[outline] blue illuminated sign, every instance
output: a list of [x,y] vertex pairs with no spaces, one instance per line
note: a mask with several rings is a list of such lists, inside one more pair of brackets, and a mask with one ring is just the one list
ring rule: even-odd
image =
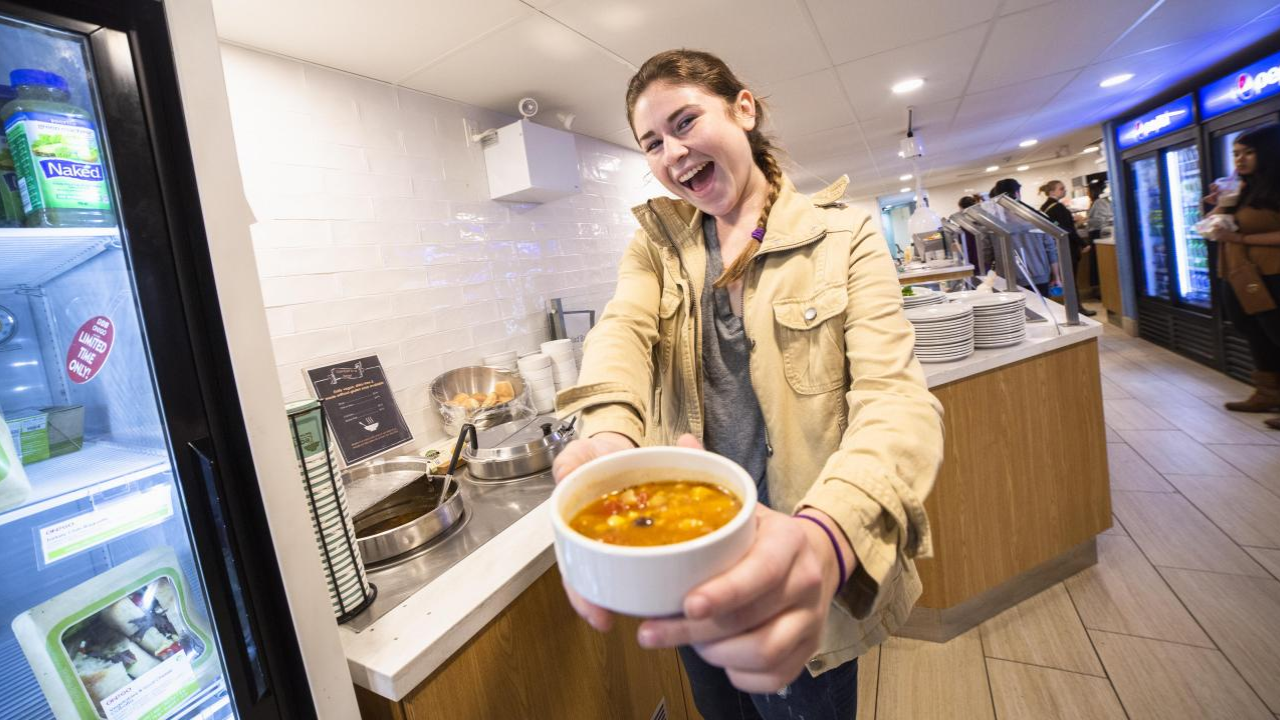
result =
[[1194,103],[1192,97],[1187,95],[1138,117],[1120,124],[1117,129],[1117,137],[1118,147],[1123,150],[1190,126],[1193,121]]
[[1208,119],[1245,106],[1280,93],[1280,52],[1250,65],[1201,89],[1198,93],[1202,119]]

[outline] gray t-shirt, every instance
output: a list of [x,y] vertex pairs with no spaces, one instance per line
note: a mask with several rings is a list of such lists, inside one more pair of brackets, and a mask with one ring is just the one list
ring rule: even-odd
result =
[[704,442],[706,449],[737,462],[756,480],[760,503],[769,506],[766,478],[768,451],[765,423],[749,374],[750,342],[746,335],[742,318],[735,315],[727,288],[715,289],[713,283],[724,272],[714,218],[705,215],[703,225],[707,254],[706,277],[701,301],[705,427]]

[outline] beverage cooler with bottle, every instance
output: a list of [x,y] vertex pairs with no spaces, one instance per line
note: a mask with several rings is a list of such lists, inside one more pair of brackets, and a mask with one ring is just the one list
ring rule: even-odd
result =
[[1139,309],[1139,335],[1210,364],[1216,363],[1217,340],[1208,242],[1194,229],[1201,213],[1202,181],[1202,155],[1195,120],[1195,105],[1192,96],[1186,96],[1118,126],[1117,140],[1124,166],[1125,196]]
[[312,717],[316,716],[235,393],[209,265],[162,4],[144,0],[110,3],[42,3],[37,7],[0,2],[0,243],[0,582],[0,719],[13,720]]

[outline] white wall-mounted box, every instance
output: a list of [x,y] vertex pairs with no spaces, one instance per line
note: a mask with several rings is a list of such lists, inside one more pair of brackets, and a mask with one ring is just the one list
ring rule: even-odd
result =
[[497,130],[496,139],[485,142],[484,153],[491,198],[495,200],[540,203],[579,193],[581,188],[575,137],[572,133],[532,123],[525,118]]

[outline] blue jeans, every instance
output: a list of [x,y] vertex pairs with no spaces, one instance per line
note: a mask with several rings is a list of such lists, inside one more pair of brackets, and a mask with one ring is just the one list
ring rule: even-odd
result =
[[774,693],[761,695],[745,693],[733,687],[723,669],[709,664],[690,647],[682,646],[678,651],[692,690],[696,707],[705,720],[793,720],[799,718],[806,720],[855,720],[857,700],[857,660],[852,660],[815,678],[805,669],[787,688],[784,696]]

